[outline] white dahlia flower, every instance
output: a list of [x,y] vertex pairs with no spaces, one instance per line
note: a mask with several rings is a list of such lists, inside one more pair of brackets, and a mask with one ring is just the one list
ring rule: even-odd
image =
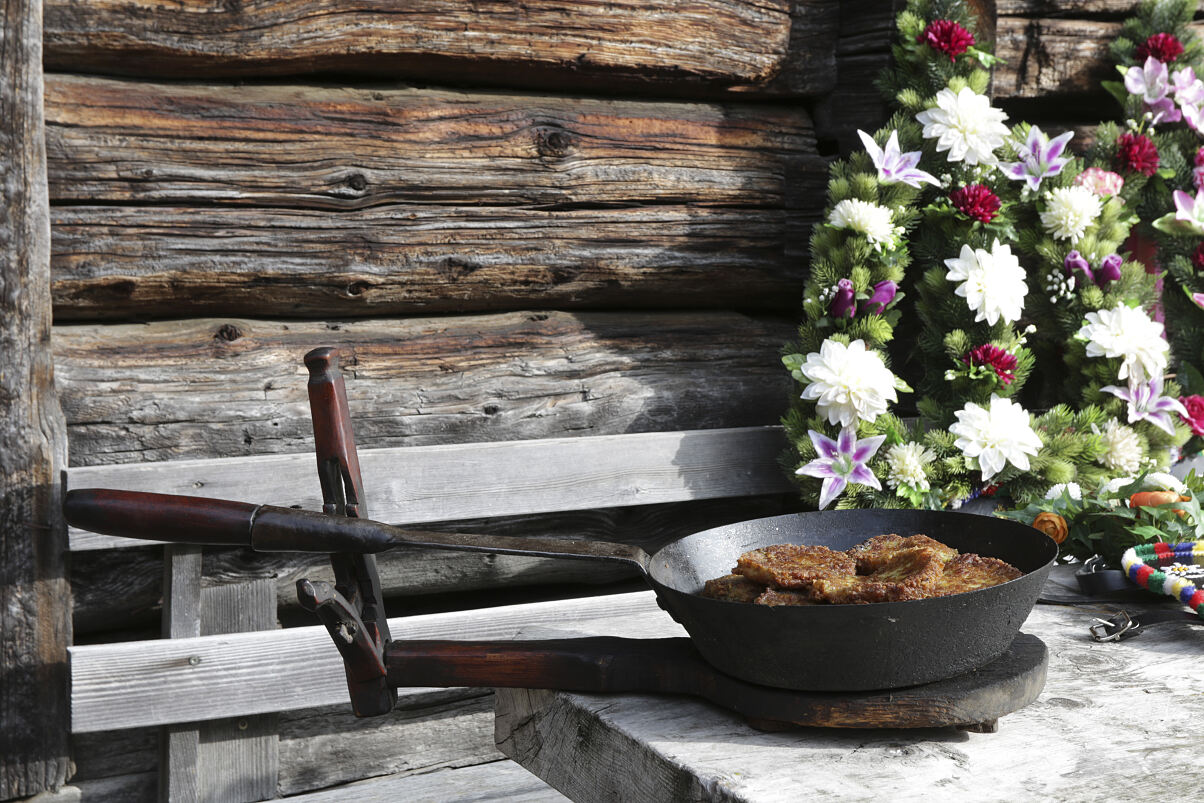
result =
[[1122,303],[1112,309],[1086,313],[1086,321],[1075,336],[1087,342],[1086,353],[1087,357],[1123,358],[1117,379],[1128,379],[1132,382],[1144,382],[1155,377],[1161,377],[1167,365],[1169,346],[1163,335],[1163,324],[1152,320],[1142,309],[1128,306]]
[[885,455],[887,466],[887,482],[890,487],[897,488],[901,486],[913,488],[918,491],[927,491],[931,488],[926,473],[926,468],[937,456],[920,443],[908,442],[892,446]]
[[1075,245],[1082,237],[1088,227],[1095,223],[1102,210],[1101,198],[1088,188],[1083,186],[1073,186],[1053,189],[1046,196],[1046,209],[1040,215],[1042,226],[1057,240],[1069,239]]
[[825,416],[832,425],[850,426],[860,419],[871,423],[880,414],[886,412],[889,402],[897,402],[896,378],[885,365],[879,353],[866,348],[863,340],[856,340],[847,346],[830,339],[824,341],[818,353],[809,353],[799,370],[810,382],[802,392],[802,399],[816,402],[818,414]]
[[954,445],[970,458],[976,459],[984,482],[1001,472],[1009,462],[1021,470],[1030,469],[1029,456],[1036,455],[1042,444],[1040,438],[1031,425],[1029,413],[1020,405],[1007,399],[992,395],[988,408],[971,402],[955,413],[958,421],[949,428],[950,433],[957,437]]
[[1052,486],[1046,493],[1044,497],[1047,500],[1052,500],[1060,498],[1065,491],[1068,495],[1071,500],[1082,500],[1082,490],[1080,484],[1073,482],[1068,483],[1059,483]]
[[916,119],[924,126],[922,134],[927,139],[937,139],[937,152],[948,152],[947,160],[951,162],[963,161],[971,165],[981,164],[992,165],[998,163],[994,153],[1010,135],[1009,128],[1002,122],[1007,119],[1006,113],[990,106],[990,99],[965,87],[956,93],[946,87],[936,95],[936,106],[917,114]]
[[847,228],[865,236],[875,250],[881,250],[883,245],[892,248],[896,245],[898,236],[902,233],[902,228],[893,225],[892,212],[890,208],[857,199],[846,199],[838,203],[830,213],[828,224],[838,228]]
[[1009,245],[1002,245],[996,238],[990,252],[963,245],[958,257],[944,260],[949,270],[945,277],[950,281],[961,282],[954,291],[956,295],[965,298],[971,311],[976,313],[975,321],[985,321],[993,325],[1001,318],[1009,324],[1020,318],[1028,288],[1026,282],[1026,272],[1012,252]]
[[1140,439],[1134,430],[1113,419],[1109,421],[1103,433],[1105,450],[1099,461],[1108,469],[1134,475],[1140,469],[1143,457]]

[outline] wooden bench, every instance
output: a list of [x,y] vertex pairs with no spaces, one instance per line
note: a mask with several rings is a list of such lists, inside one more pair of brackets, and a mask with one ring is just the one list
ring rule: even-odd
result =
[[[341,661],[322,626],[274,629],[276,588],[271,580],[202,589],[200,549],[168,544],[165,575],[163,639],[74,646],[70,650],[72,732],[79,738],[110,738],[114,730],[162,728],[161,791],[166,799],[254,800],[372,775],[356,756],[357,742],[307,734],[306,755],[327,750],[325,784],[286,777],[301,759],[282,748],[279,719],[283,713],[336,705],[345,721],[350,709]],[[383,521],[411,524],[704,500],[784,499],[793,488],[778,462],[785,440],[776,426],[455,445],[361,450],[360,459],[372,517]],[[70,488],[103,487],[196,495],[321,509],[313,455],[295,454],[72,469],[68,479]],[[500,757],[491,743],[492,720],[482,690],[404,689],[394,716],[361,722],[386,734],[377,748],[399,754],[379,766],[406,769],[407,729],[438,745],[407,768],[487,763]],[[648,615],[647,593],[587,597],[389,619],[394,638],[514,638],[541,626],[583,622],[603,628],[635,615]],[[147,789],[154,777],[144,772],[82,784],[85,791],[98,794]],[[146,542],[72,531],[69,542],[73,552],[143,546]],[[442,734],[428,722],[432,705],[456,722]],[[533,567],[548,560],[509,557]],[[446,714],[469,705],[471,715]]]

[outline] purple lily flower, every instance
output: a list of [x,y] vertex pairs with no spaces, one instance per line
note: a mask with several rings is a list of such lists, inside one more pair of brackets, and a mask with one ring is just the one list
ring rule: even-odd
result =
[[1124,84],[1129,94],[1140,95],[1145,103],[1150,104],[1160,100],[1166,96],[1168,91],[1168,67],[1153,56],[1148,56],[1143,66],[1133,66],[1125,73]]
[[1146,420],[1171,435],[1175,435],[1171,412],[1188,418],[1186,408],[1176,399],[1162,395],[1163,380],[1160,375],[1145,382],[1131,382],[1127,388],[1115,386],[1104,386],[1101,390],[1112,394],[1128,403],[1128,422],[1132,423],[1142,420]]
[[848,278],[843,278],[837,281],[837,289],[830,304],[829,313],[833,318],[853,318],[855,311],[855,292],[853,283]]
[[1114,253],[1104,257],[1096,271],[1095,280],[1102,288],[1106,283],[1119,280],[1121,277],[1121,267],[1123,263],[1123,258],[1119,255]]
[[1181,105],[1192,105],[1198,107],[1204,104],[1204,82],[1197,78],[1191,66],[1171,73],[1170,78],[1171,82],[1170,89],[1175,96],[1176,101]]
[[1064,270],[1068,275],[1073,275],[1076,270],[1082,272],[1088,282],[1094,283],[1095,278],[1088,261],[1076,250],[1071,250],[1064,259]]
[[1039,189],[1042,180],[1047,177],[1057,175],[1070,162],[1070,158],[1061,156],[1068,142],[1073,136],[1073,132],[1066,132],[1051,140],[1036,126],[1032,126],[1023,144],[1018,145],[1017,150],[1020,162],[1000,164],[1000,168],[1009,178],[1026,181],[1029,188],[1035,191]]
[[861,311],[876,314],[881,314],[884,310],[895,298],[898,288],[896,282],[889,280],[884,280],[874,285],[872,294],[868,300],[862,303]]
[[1183,115],[1176,106],[1174,101],[1169,97],[1164,97],[1156,101],[1143,104],[1144,111],[1151,113],[1150,123],[1155,126],[1162,123],[1178,122],[1183,119]]
[[823,479],[818,509],[823,509],[842,493],[849,481],[881,490],[880,482],[866,464],[874,455],[887,437],[883,435],[857,440],[855,428],[842,427],[839,437],[834,440],[814,430],[809,430],[808,434],[819,456],[797,470],[796,474],[809,476]]
[[884,183],[903,183],[918,189],[922,181],[939,187],[940,181],[932,175],[916,167],[922,154],[920,151],[901,153],[897,130],[892,130],[885,149],[881,149],[870,135],[863,131],[857,131],[867,152],[878,171],[879,179]]

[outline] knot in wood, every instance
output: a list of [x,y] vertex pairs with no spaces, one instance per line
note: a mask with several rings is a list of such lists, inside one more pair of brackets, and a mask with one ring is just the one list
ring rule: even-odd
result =
[[572,149],[574,141],[573,135],[559,126],[540,126],[535,129],[535,142],[536,148],[541,157],[563,157]]
[[232,342],[243,337],[244,333],[236,326],[232,324],[224,324],[215,334],[213,338],[227,342]]

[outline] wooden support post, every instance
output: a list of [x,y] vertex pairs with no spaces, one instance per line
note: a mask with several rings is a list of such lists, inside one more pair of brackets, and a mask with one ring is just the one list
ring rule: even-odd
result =
[[[208,801],[239,803],[275,798],[278,772],[278,740],[275,714],[226,720],[165,726],[161,733],[159,800],[181,803]],[[202,549],[196,546],[172,545],[165,547],[163,633],[164,638],[184,638],[216,634],[271,629],[276,626],[276,597],[274,581],[269,580],[202,588]]]
[[66,432],[55,393],[51,351],[50,230],[44,135],[41,0],[9,0],[4,3],[0,42],[0,724],[0,799],[31,795],[62,786],[70,774],[67,686],[67,650],[71,637],[70,591],[65,572],[66,529],[60,514],[60,473],[66,466]]

